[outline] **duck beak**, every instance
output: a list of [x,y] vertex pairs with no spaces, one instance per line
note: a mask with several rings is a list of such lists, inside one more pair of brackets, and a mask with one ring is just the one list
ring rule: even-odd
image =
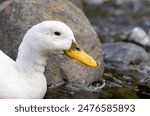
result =
[[71,46],[69,50],[66,50],[64,51],[65,55],[66,55],[74,59],[75,59],[80,62],[88,66],[93,67],[97,67],[97,64],[95,60],[90,56],[83,51],[77,43],[73,41]]

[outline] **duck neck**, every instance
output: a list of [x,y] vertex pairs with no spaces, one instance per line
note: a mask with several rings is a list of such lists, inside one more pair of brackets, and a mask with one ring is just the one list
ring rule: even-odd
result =
[[31,50],[33,49],[25,48],[27,49],[20,49],[18,53],[18,55],[16,61],[17,65],[23,69],[24,70],[28,72],[35,73],[39,72],[42,73],[44,72],[45,68],[48,58],[46,55],[42,55],[42,53],[35,51]]

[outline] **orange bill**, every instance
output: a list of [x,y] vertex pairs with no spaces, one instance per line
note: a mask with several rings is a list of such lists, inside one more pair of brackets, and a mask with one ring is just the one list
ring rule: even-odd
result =
[[64,53],[68,56],[74,59],[75,59],[80,62],[88,66],[92,67],[96,67],[97,65],[96,61],[90,56],[83,51],[77,43],[73,41],[71,46],[69,50],[65,50]]

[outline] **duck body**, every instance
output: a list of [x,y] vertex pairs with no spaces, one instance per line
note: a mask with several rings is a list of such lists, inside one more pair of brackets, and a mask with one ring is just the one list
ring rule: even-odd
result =
[[21,68],[17,65],[17,63],[7,56],[1,51],[0,52],[0,87],[0,98],[12,99],[13,98],[17,99],[20,98],[43,98],[46,92],[47,88],[46,80],[43,74],[44,73],[37,72],[33,72],[27,71]]
[[0,52],[0,98],[16,98],[14,99],[23,98],[43,98],[46,92],[47,88],[47,84],[46,79],[43,73],[44,73],[45,68],[47,61],[50,56],[58,54],[62,54],[64,53],[74,59],[76,59],[81,62],[89,66],[93,67],[97,66],[96,62],[81,49],[78,44],[77,44],[72,31],[67,25],[59,21],[45,21],[43,22],[38,24],[29,29],[25,35],[19,47],[16,61],[13,60],[1,51]]

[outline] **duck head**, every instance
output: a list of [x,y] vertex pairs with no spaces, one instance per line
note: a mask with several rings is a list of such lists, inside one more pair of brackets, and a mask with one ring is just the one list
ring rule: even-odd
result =
[[45,21],[43,22],[38,24],[34,26],[30,29],[27,32],[26,36],[25,36],[23,41],[29,41],[25,43],[29,43],[32,42],[32,43],[30,47],[32,50],[39,51],[44,54],[49,55],[61,54],[63,53],[68,56],[79,61],[80,62],[88,66],[92,67],[96,67],[97,65],[96,61],[90,56],[83,51],[76,41],[73,33],[71,29],[65,24],[59,21]]

